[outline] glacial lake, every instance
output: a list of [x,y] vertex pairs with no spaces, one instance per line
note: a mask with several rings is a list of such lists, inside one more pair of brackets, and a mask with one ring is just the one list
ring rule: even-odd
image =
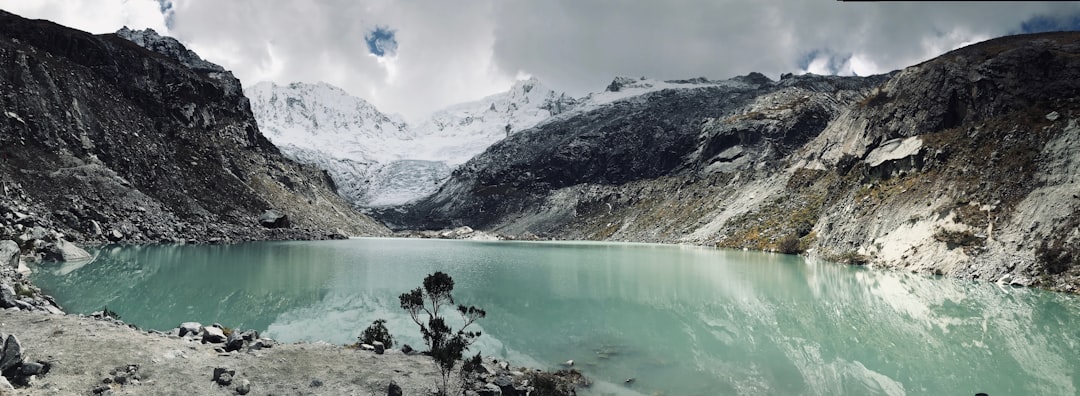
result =
[[89,313],[107,306],[125,321],[146,329],[169,330],[183,321],[218,322],[228,327],[257,330],[280,341],[324,341],[337,344],[351,343],[372,320],[383,318],[397,342],[423,348],[418,330],[398,304],[398,295],[420,285],[425,275],[440,270],[454,277],[457,302],[484,308],[489,315],[475,326],[484,334],[472,349],[522,365],[553,368],[570,359],[596,383],[586,394],[701,395],[970,395],[1072,395],[1080,391],[1080,299],[1064,294],[853,267],[783,255],[681,246],[576,242],[486,242],[407,239],[354,239],[339,241],[264,242],[222,246],[167,245],[108,247],[92,251],[97,259],[83,266],[48,263],[34,267],[33,280],[71,313]]

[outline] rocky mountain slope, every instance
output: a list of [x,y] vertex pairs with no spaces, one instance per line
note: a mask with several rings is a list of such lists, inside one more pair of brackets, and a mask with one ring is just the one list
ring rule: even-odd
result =
[[[813,254],[837,260],[1070,291],[1080,287],[1080,126],[1080,33],[1049,33],[1001,38],[970,46],[886,76],[858,77],[786,76],[775,82],[755,73],[715,85],[699,79],[700,88],[656,90],[581,108],[504,139],[454,171],[452,178],[435,194],[416,203],[378,212],[377,216],[399,229],[469,227],[511,235],[535,234],[555,238],[671,242]],[[636,80],[617,78],[606,94],[615,94]]]
[[400,204],[431,194],[448,178],[451,170],[509,134],[531,127],[574,106],[575,100],[548,88],[535,79],[517,81],[508,91],[438,111],[422,122],[410,125],[398,116],[383,113],[367,102],[325,83],[312,84],[296,83],[280,86],[267,82],[257,84],[245,90],[261,130],[290,158],[327,170],[338,186],[341,195],[357,206],[382,206]]
[[57,237],[80,242],[125,241],[132,242],[285,238],[315,238],[344,234],[363,235],[385,233],[385,227],[354,211],[335,194],[325,172],[287,160],[259,131],[239,83],[229,72],[199,58],[176,41],[153,33],[123,30],[118,34],[92,35],[45,21],[29,20],[0,11],[0,190],[0,216],[6,216],[0,239],[14,239],[23,243]]

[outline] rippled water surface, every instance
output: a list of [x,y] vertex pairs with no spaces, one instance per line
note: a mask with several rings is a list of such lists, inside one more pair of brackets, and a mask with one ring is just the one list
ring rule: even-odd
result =
[[418,330],[398,305],[397,295],[420,285],[425,274],[441,270],[454,277],[458,302],[486,308],[488,317],[478,322],[484,335],[473,348],[523,364],[553,368],[569,359],[598,383],[590,393],[689,395],[743,394],[816,395],[896,395],[909,394],[1072,395],[1080,389],[1080,303],[1074,296],[849,267],[790,256],[690,247],[635,244],[484,242],[401,239],[358,239],[343,241],[249,243],[229,246],[144,246],[105,248],[95,251],[96,260],[83,266],[47,264],[35,268],[34,282],[53,295],[68,312],[87,313],[107,307],[139,327],[166,330],[190,320],[258,330],[277,340],[349,343],[372,321],[383,317],[397,341],[422,346]]

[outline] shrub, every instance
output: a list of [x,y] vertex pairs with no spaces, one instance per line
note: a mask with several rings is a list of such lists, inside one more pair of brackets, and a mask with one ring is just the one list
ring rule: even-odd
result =
[[[462,316],[464,323],[457,331],[453,331],[440,314],[440,309],[455,304],[452,295],[454,281],[450,276],[442,272],[436,272],[427,276],[423,281],[423,286],[399,296],[400,306],[407,311],[415,323],[419,326],[425,342],[429,349],[429,354],[439,367],[443,385],[439,391],[440,395],[446,395],[450,374],[457,360],[461,359],[465,350],[480,336],[480,332],[464,331],[473,323],[486,315],[485,311],[474,306],[457,305],[457,310]],[[421,316],[426,316],[426,320]]]
[[777,248],[779,252],[786,254],[798,254],[803,252],[800,245],[800,241],[799,237],[794,234],[789,234],[782,238],[777,244]]
[[834,261],[850,265],[865,265],[870,263],[870,258],[864,255],[859,254],[853,251],[848,251],[835,258]]
[[982,242],[984,240],[970,231],[959,231],[955,230],[939,229],[934,235],[935,239],[941,242],[945,242],[950,249],[958,247],[963,247],[974,246]]
[[386,320],[382,319],[378,319],[365,329],[359,339],[362,344],[372,344],[376,341],[380,342],[387,348],[391,348],[393,345],[393,338],[385,326]]

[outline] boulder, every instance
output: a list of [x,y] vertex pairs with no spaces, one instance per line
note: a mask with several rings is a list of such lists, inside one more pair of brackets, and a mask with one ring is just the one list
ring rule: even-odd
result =
[[409,355],[416,351],[409,345],[408,344],[404,344],[401,348],[401,352],[407,355]]
[[0,393],[7,394],[5,391],[14,391],[15,389],[13,385],[4,377],[0,376]]
[[376,354],[383,354],[385,351],[385,346],[382,342],[378,341],[374,341],[371,345],[372,345],[373,349]]
[[36,375],[44,371],[45,365],[41,363],[37,362],[27,362],[22,364],[19,368],[19,375],[28,377],[29,376]]
[[5,371],[22,363],[23,357],[21,351],[21,344],[13,334],[7,337],[4,343],[3,351],[0,355],[0,372]]
[[183,337],[188,334],[198,335],[202,332],[203,328],[202,323],[194,322],[185,322],[180,324],[179,329],[179,336]]
[[259,350],[273,347],[273,341],[269,339],[258,339],[249,345],[248,350]]
[[370,351],[374,351],[375,349],[374,345],[363,343],[361,344],[360,345],[360,349]]
[[253,342],[259,339],[259,333],[255,330],[248,330],[241,333],[240,336],[244,341]]
[[222,329],[218,327],[210,326],[203,328],[202,335],[202,343],[224,343],[227,339]]
[[226,344],[224,348],[226,352],[237,351],[241,350],[244,346],[245,340],[241,335],[234,331],[227,337]]
[[16,306],[17,302],[17,296],[15,290],[11,286],[6,283],[0,283],[0,308],[10,308]]
[[283,228],[289,226],[289,221],[287,216],[272,210],[266,210],[259,218],[259,224],[267,228]]
[[240,395],[245,395],[250,393],[251,388],[251,384],[249,380],[245,379],[241,379],[237,384],[236,389],[236,393]]
[[401,387],[394,382],[392,380],[388,386],[387,392],[387,396],[401,396],[403,395],[403,391]]
[[86,251],[73,244],[62,239],[59,239],[47,247],[45,257],[47,260],[64,262],[81,262],[91,260],[92,256]]
[[51,234],[44,228],[40,226],[36,226],[29,228],[29,231],[26,235],[29,240],[44,240],[51,239]]
[[498,375],[493,382],[493,385],[497,386],[501,390],[501,394],[506,395],[516,395],[516,391],[512,380],[509,376],[503,375]]
[[477,391],[478,395],[483,396],[502,396],[502,390],[497,385],[493,384],[487,384],[481,389]]
[[231,384],[232,380],[235,375],[235,370],[230,369],[221,367],[218,367],[213,369],[213,381],[223,386],[227,386]]
[[0,265],[8,267],[17,268],[20,262],[20,251],[19,246],[15,241],[9,240],[0,241]]

